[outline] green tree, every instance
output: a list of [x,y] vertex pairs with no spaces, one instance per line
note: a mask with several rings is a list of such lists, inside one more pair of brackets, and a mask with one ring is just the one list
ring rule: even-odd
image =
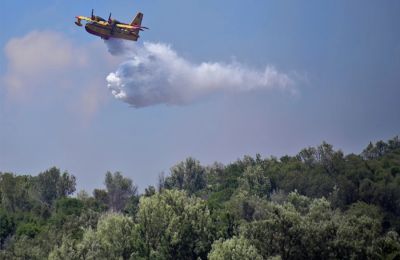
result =
[[267,211],[270,213],[261,220],[255,221],[242,226],[242,233],[259,251],[264,258],[267,258],[271,256],[280,255],[284,259],[302,258],[303,253],[301,241],[304,233],[303,226],[303,220],[300,214],[291,203],[286,203],[283,205],[278,205],[273,203],[269,205],[270,209]]
[[143,245],[143,251],[142,256],[151,259],[157,258],[174,259],[195,259],[198,257],[205,258],[210,248],[212,235],[210,231],[211,221],[210,213],[204,201],[198,198],[192,197],[188,197],[184,191],[167,190],[149,197],[142,197],[140,200],[140,205],[137,217],[141,237]]
[[261,219],[267,214],[268,208],[266,207],[267,201],[257,196],[251,195],[247,191],[243,190],[239,190],[231,197],[230,201],[225,204],[225,210],[232,214],[236,222],[246,221],[250,222],[254,220]]
[[97,207],[98,209],[107,210],[109,203],[108,195],[106,190],[100,189],[94,189],[93,191],[93,195],[94,203]]
[[341,219],[337,230],[335,242],[335,247],[336,257],[342,259],[365,259],[373,257],[373,241],[379,237],[380,231],[380,223],[372,218],[365,216],[358,217],[356,216],[346,216]]
[[248,191],[251,194],[253,194],[260,197],[269,197],[269,196],[272,191],[272,187],[270,179],[266,176],[266,174],[261,166],[262,165],[254,165],[256,166],[251,166],[247,167],[240,182],[241,184],[241,188]]
[[3,247],[3,245],[6,239],[10,237],[13,233],[15,229],[15,223],[12,217],[7,214],[4,210],[0,209],[0,251]]
[[334,249],[334,241],[336,237],[336,233],[338,228],[338,221],[336,220],[341,218],[341,214],[332,210],[331,205],[325,198],[310,200],[307,210],[304,211],[302,228],[303,232],[302,237],[303,257],[306,259],[329,259],[335,254]]
[[10,212],[23,211],[30,211],[35,205],[32,197],[30,193],[32,186],[32,177],[28,176],[16,176],[11,173],[0,173],[0,185],[1,205],[4,209]]
[[77,246],[77,241],[69,238],[66,236],[64,236],[61,244],[53,249],[49,254],[48,259],[51,260],[60,260],[79,259],[83,259],[81,255]]
[[25,236],[29,238],[34,238],[37,234],[41,232],[41,228],[38,224],[34,223],[24,223],[20,225],[19,225],[16,231],[16,235],[19,236]]
[[220,260],[224,259],[229,260],[263,260],[262,256],[258,253],[257,249],[246,239],[242,237],[232,237],[232,238],[224,241],[220,239],[213,243],[211,252],[208,255],[208,259],[213,260]]
[[67,172],[61,173],[59,169],[54,167],[39,174],[35,179],[35,190],[38,194],[39,200],[43,203],[47,205],[51,205],[56,199],[60,198],[65,197],[71,194],[76,190],[75,185],[76,187],[76,180],[75,176],[71,175]]
[[49,243],[49,241],[44,241],[43,239],[35,237],[36,238],[31,238],[27,236],[22,236],[18,237],[13,237],[7,250],[1,251],[0,249],[0,259],[22,259],[37,260],[46,259],[48,255],[48,251],[46,247]]
[[199,161],[198,161],[193,158],[189,157],[185,161],[180,163],[176,165],[171,168],[171,175],[165,179],[165,187],[171,189],[173,188],[181,190],[186,190],[190,195],[202,189],[206,186],[205,177],[205,169],[201,166]]
[[154,186],[150,185],[149,187],[145,189],[144,196],[148,197],[153,196],[156,192],[156,190]]
[[62,244],[50,253],[50,259],[130,259],[135,250],[133,242],[135,235],[135,225],[132,219],[129,217],[114,213],[108,213],[100,218],[96,229],[89,228],[84,232],[82,241],[77,243],[65,237]]
[[379,259],[400,259],[400,237],[398,233],[394,231],[389,231],[388,233],[381,237],[380,237],[374,241],[373,250],[373,254],[372,258]]
[[120,172],[110,173],[112,172],[107,172],[105,178],[105,184],[107,191],[107,195],[109,208],[116,212],[118,212],[124,209],[130,197],[137,195],[137,186],[133,184],[132,180],[128,178],[122,176]]

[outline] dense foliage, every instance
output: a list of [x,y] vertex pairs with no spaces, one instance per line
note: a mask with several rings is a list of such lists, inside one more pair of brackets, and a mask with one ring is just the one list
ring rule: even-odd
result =
[[52,168],[35,176],[0,173],[0,259],[335,259],[400,259],[400,139],[396,137],[386,142],[370,143],[362,153],[345,155],[325,142],[321,146],[305,148],[294,156],[263,158],[259,155],[254,158],[247,156],[225,166],[217,163],[205,167],[192,157],[172,167],[169,176],[160,175],[158,187],[148,186],[141,195],[132,180],[118,172],[105,174],[105,189],[94,189],[92,196],[82,190],[74,196],[76,181],[74,175]]

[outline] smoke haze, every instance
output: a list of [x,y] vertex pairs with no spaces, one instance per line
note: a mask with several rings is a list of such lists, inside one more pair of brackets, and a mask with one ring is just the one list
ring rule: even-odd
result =
[[272,66],[267,66],[262,70],[253,69],[237,62],[226,63],[220,62],[204,62],[196,64],[182,57],[168,45],[161,43],[154,43],[146,42],[142,45],[126,45],[121,40],[106,41],[109,52],[113,55],[121,55],[126,57],[126,61],[119,65],[117,71],[109,74],[107,78],[108,87],[116,98],[137,108],[160,104],[175,105],[185,105],[205,96],[220,92],[239,92],[257,89],[280,89],[293,91],[293,80],[287,75],[279,72]]

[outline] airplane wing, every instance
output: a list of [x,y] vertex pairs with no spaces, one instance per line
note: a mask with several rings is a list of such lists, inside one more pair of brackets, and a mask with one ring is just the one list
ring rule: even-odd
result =
[[134,29],[138,29],[138,28],[133,26],[122,24],[116,24],[117,27],[125,29],[129,29],[133,30]]
[[136,29],[142,30],[142,28],[147,29],[149,28],[135,25],[120,24],[116,24],[117,27],[130,30],[138,30]]
[[100,25],[105,26],[109,26],[109,23],[105,21],[91,21],[94,22]]
[[85,21],[98,24],[105,27],[110,26],[108,23],[109,22],[103,21],[97,21],[92,19],[88,17],[82,16],[76,16],[77,21],[74,23],[78,25],[78,26],[82,26],[81,22],[82,20]]
[[77,19],[87,21],[92,21],[92,19],[88,17],[82,16],[76,16]]

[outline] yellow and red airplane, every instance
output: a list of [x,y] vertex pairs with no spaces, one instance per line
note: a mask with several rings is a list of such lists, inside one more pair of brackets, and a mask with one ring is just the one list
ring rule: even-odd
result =
[[75,25],[82,26],[81,21],[86,21],[85,29],[89,33],[100,37],[103,39],[107,40],[111,38],[118,38],[128,40],[136,41],[139,37],[139,31],[143,31],[143,29],[148,29],[147,27],[141,26],[141,23],[143,18],[143,14],[139,12],[130,24],[123,23],[115,19],[111,19],[111,12],[107,21],[99,16],[94,16],[94,10],[92,9],[91,17],[80,16],[76,16]]

